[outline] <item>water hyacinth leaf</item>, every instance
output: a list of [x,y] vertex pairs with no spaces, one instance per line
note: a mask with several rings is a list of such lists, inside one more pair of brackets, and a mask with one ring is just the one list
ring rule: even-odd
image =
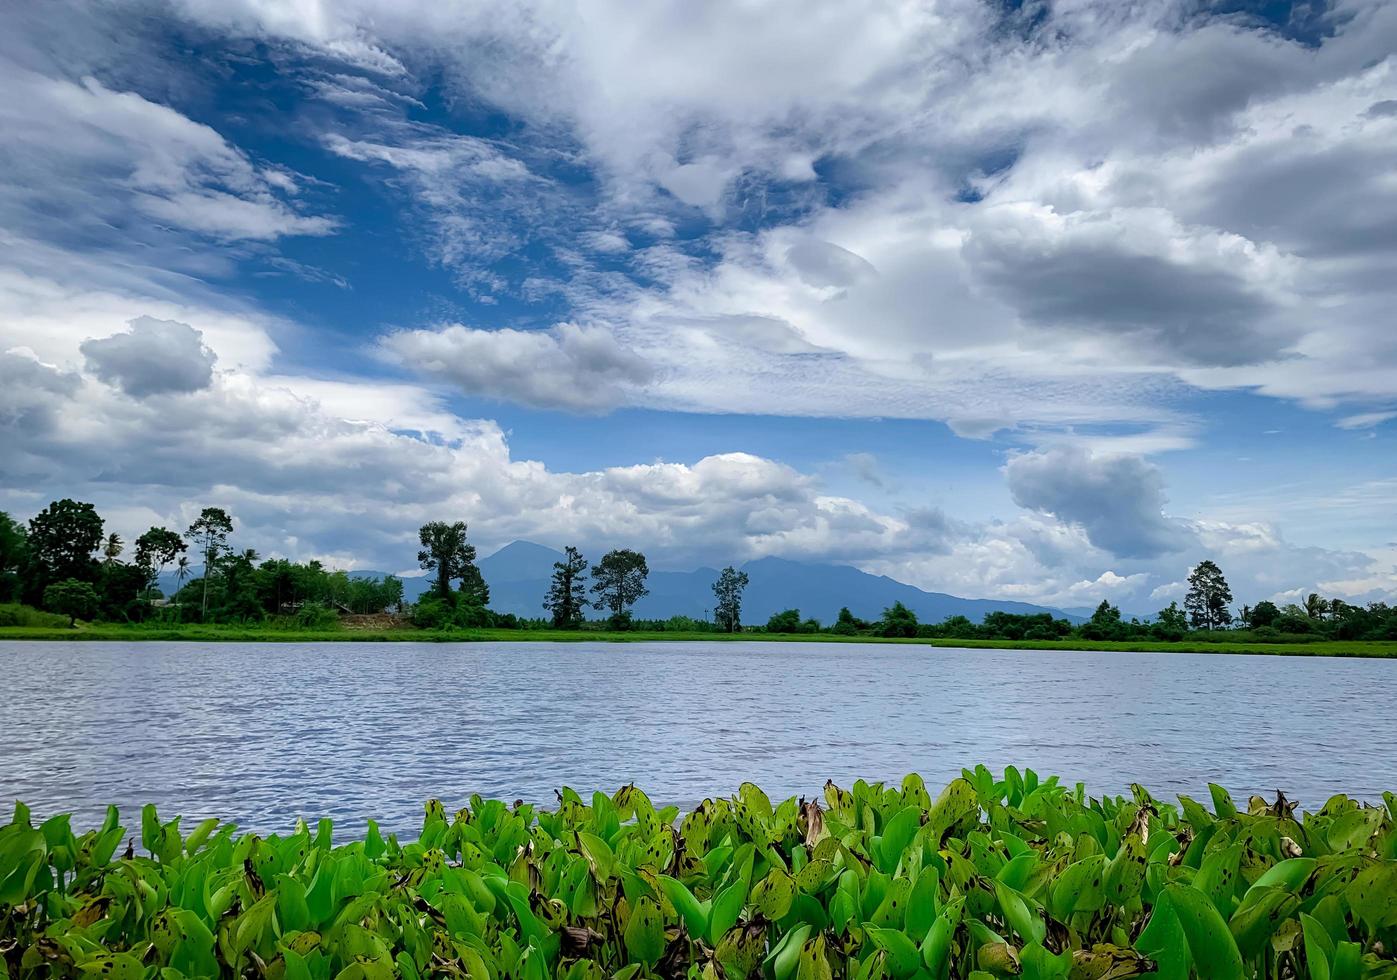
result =
[[667,875],[661,875],[659,879],[661,887],[666,897],[684,921],[691,935],[703,936],[708,934],[708,910],[704,906],[683,883]]
[[1166,890],[1160,897],[1153,909],[1148,922],[1136,941],[1135,948],[1155,961],[1159,980],[1188,980],[1192,960],[1185,932]]
[[751,893],[751,903],[770,920],[778,920],[784,917],[790,909],[795,893],[794,881],[788,873],[779,869],[773,869],[754,886]]
[[1249,901],[1236,911],[1228,923],[1242,957],[1246,960],[1254,957],[1264,949],[1282,922],[1289,918],[1300,906],[1299,896],[1279,887],[1264,886],[1259,890],[1253,888],[1248,894]]
[[1204,893],[1190,886],[1171,884],[1166,887],[1166,892],[1185,934],[1193,961],[1198,964],[1206,964],[1210,974],[1220,980],[1243,980],[1245,974],[1240,952],[1226,922]]
[[1344,892],[1344,898],[1354,915],[1373,931],[1397,926],[1397,863],[1389,862],[1374,865],[1360,872]]
[[637,961],[651,968],[664,953],[665,941],[663,922],[658,905],[652,899],[641,897],[631,912],[624,934],[625,945],[633,961]]
[[897,867],[907,846],[912,842],[921,826],[923,815],[922,811],[913,805],[902,809],[890,818],[885,827],[877,849],[879,856],[878,869],[890,875]]
[[724,889],[713,899],[709,915],[709,926],[706,934],[710,944],[716,945],[719,938],[724,935],[736,924],[745,903],[746,893],[745,883],[738,881]]
[[1002,882],[995,882],[994,891],[1004,920],[1026,943],[1031,942],[1041,943],[1046,936],[1046,924],[1041,916],[1031,909],[1024,897]]
[[909,977],[919,969],[921,961],[920,953],[917,947],[905,934],[898,930],[870,926],[865,929],[868,937],[880,948],[887,952],[889,968],[895,977]]

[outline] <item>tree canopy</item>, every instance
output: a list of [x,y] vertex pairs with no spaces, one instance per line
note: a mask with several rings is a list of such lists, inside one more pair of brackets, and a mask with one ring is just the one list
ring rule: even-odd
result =
[[613,620],[620,620],[627,615],[629,607],[650,592],[645,584],[649,571],[645,556],[637,551],[626,549],[617,549],[606,553],[598,564],[592,566],[591,571],[593,582],[591,590],[597,597],[593,604],[597,610],[606,609],[611,611]]
[[718,579],[712,587],[716,600],[714,619],[720,630],[727,632],[738,632],[741,627],[741,607],[743,591],[750,581],[746,572],[739,572],[732,566],[727,566],[722,571]]
[[575,628],[582,623],[587,602],[587,588],[586,581],[587,561],[576,547],[568,546],[562,561],[554,563],[550,587],[542,607],[551,613],[552,623],[555,628],[566,629]]

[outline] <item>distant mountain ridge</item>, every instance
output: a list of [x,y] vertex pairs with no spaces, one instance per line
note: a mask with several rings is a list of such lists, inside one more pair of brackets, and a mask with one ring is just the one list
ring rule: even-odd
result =
[[[847,606],[855,616],[873,621],[897,600],[913,610],[921,621],[934,623],[959,614],[978,623],[987,612],[1001,611],[1019,614],[1047,613],[1081,623],[1085,617],[1053,608],[1009,600],[966,598],[928,591],[846,565],[798,562],[769,556],[740,565],[750,578],[743,599],[743,622],[760,624],[776,613],[793,607],[827,625],[834,622],[841,607]],[[515,541],[478,562],[491,591],[491,609],[529,617],[544,616],[542,605],[555,562],[561,560],[564,553],[529,541]],[[711,618],[714,599],[711,587],[719,574],[717,569],[704,567],[689,571],[652,571],[647,581],[650,593],[633,607],[636,618],[657,619],[683,614],[696,619]]]
[[[750,578],[743,599],[743,622],[762,625],[774,614],[793,607],[827,625],[835,622],[840,608],[846,606],[858,618],[875,621],[887,607],[899,600],[915,613],[920,621],[934,623],[959,614],[977,623],[990,611],[1024,614],[1047,613],[1079,623],[1089,618],[1077,610],[1065,610],[1009,600],[965,598],[943,593],[931,592],[846,565],[802,562],[767,556],[739,566]],[[555,563],[563,558],[563,552],[527,540],[514,541],[478,562],[490,589],[492,610],[530,618],[545,617],[543,604]],[[647,581],[650,593],[633,607],[636,618],[662,619],[681,614],[696,619],[711,618],[714,599],[711,587],[719,573],[717,569],[703,567],[689,571],[652,571]],[[432,587],[431,575],[403,579],[405,599],[411,603]],[[167,596],[174,591],[174,574],[168,571],[159,584]],[[355,578],[382,577],[392,573],[370,570],[349,572]]]

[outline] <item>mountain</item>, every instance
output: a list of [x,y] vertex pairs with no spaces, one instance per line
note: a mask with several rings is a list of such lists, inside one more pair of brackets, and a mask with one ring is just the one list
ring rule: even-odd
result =
[[[1002,611],[1023,614],[1048,612],[1075,622],[1085,622],[1092,610],[1061,610],[1014,601],[965,598],[920,589],[884,576],[873,575],[848,565],[809,563],[770,557],[749,561],[740,567],[750,577],[743,601],[743,621],[750,624],[763,624],[771,615],[793,607],[827,625],[834,622],[842,605],[860,619],[875,620],[897,600],[915,612],[920,621],[936,623],[958,614],[978,623],[988,611]],[[491,591],[491,609],[533,619],[547,615],[542,607],[555,562],[563,559],[563,552],[532,542],[520,540],[507,545],[478,562]],[[650,593],[633,607],[636,618],[661,620],[680,614],[697,619],[711,618],[714,599],[711,587],[720,572],[705,566],[691,571],[652,571],[647,581]],[[431,576],[403,578],[405,600],[413,602],[432,586]],[[167,595],[173,593],[174,575],[168,571],[160,583]],[[365,570],[350,572],[353,577],[383,577],[386,572]]]
[[[884,576],[876,576],[847,565],[798,562],[771,557],[748,562],[741,567],[750,576],[743,603],[743,621],[762,624],[773,614],[792,607],[827,624],[836,620],[840,608],[847,605],[858,618],[873,620],[896,601],[901,601],[924,622],[939,622],[952,615],[963,615],[977,623],[991,610],[1027,614],[1047,612],[1079,622],[1087,617],[1026,603],[1004,600],[972,599],[925,591]],[[491,609],[529,617],[544,616],[542,605],[554,564],[564,556],[559,551],[527,541],[515,541],[479,562],[491,592]],[[711,586],[718,576],[717,569],[701,568],[691,571],[652,571],[647,581],[651,593],[634,606],[635,617],[654,620],[682,614],[698,619],[710,617],[714,601]]]

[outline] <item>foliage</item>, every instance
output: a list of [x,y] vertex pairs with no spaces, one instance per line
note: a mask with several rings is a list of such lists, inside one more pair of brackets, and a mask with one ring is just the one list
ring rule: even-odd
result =
[[597,610],[607,609],[611,610],[613,622],[629,621],[627,614],[628,607],[650,593],[644,582],[648,576],[648,567],[644,554],[628,549],[617,549],[606,553],[598,564],[591,568],[593,583],[591,590],[597,597],[593,604]]
[[934,800],[915,774],[895,786],[858,781],[848,790],[827,783],[822,800],[773,802],[750,782],[730,798],[705,800],[681,819],[677,807],[656,808],[635,785],[587,798],[563,788],[555,811],[474,797],[453,815],[429,800],[418,839],[405,844],[370,821],[363,839],[334,846],[329,820],[260,839],[212,818],[189,828],[144,807],[138,830],[127,831],[113,807],[101,828],[76,835],[65,815],[36,824],[22,804],[0,832],[0,974],[17,979],[55,976],[312,978],[460,977],[475,980],[721,980],[942,980],[1021,976],[1029,980],[1302,977],[1387,980],[1397,976],[1397,796],[1375,809],[1341,797],[1301,815],[1283,795],[1237,807],[1222,786],[1209,786],[1211,809],[1185,797],[1169,804],[1134,786],[1131,797],[1089,798],[1082,789],[1011,768],[999,778],[982,767],[963,771]]
[[60,628],[66,629],[70,627],[70,619],[66,616],[41,611],[28,606],[16,603],[2,603],[0,607],[0,627],[12,627],[45,628],[49,629]]
[[743,591],[750,581],[746,572],[739,572],[732,566],[727,566],[721,572],[719,578],[712,587],[716,600],[714,618],[720,630],[731,633],[738,632],[741,627],[741,605]]
[[0,602],[9,602],[18,598],[21,592],[22,573],[29,561],[30,553],[26,530],[23,524],[11,518],[8,513],[0,511]]
[[452,581],[462,580],[462,593],[472,594],[483,581],[475,564],[476,548],[467,541],[467,524],[463,520],[452,523],[434,521],[423,525],[419,530],[420,550],[417,557],[421,568],[435,574],[436,582],[435,589],[437,598],[448,604],[455,603],[451,586]]
[[187,551],[187,545],[180,534],[164,527],[153,526],[136,538],[135,565],[146,572],[146,588],[151,589],[167,566]]
[[586,574],[587,561],[576,547],[567,546],[563,561],[554,563],[551,584],[542,607],[551,612],[552,624],[555,628],[576,628],[583,622],[587,598]]
[[886,637],[914,637],[918,635],[918,623],[916,615],[901,602],[897,600],[893,606],[885,609],[878,625],[879,634]]
[[93,556],[103,541],[103,523],[93,505],[64,498],[52,503],[29,521],[27,540],[29,556],[35,566],[25,594],[36,599],[49,584],[71,579],[94,583],[98,575],[98,564]]
[[1195,567],[1188,577],[1188,591],[1185,598],[1185,608],[1189,616],[1190,623],[1194,628],[1211,629],[1224,627],[1231,623],[1232,617],[1228,607],[1234,598],[1218,566],[1210,560],[1204,560]]
[[765,628],[767,633],[796,634],[803,634],[816,633],[820,631],[820,623],[811,617],[801,621],[799,609],[788,609],[770,616]]
[[185,537],[196,544],[203,559],[203,571],[200,604],[201,619],[207,615],[209,583],[221,555],[233,530],[232,519],[222,508],[206,507],[185,532]]
[[91,619],[95,617],[99,606],[100,596],[91,583],[70,578],[52,584],[46,587],[43,598],[45,606],[49,611],[69,616],[69,625],[75,625],[78,618]]

